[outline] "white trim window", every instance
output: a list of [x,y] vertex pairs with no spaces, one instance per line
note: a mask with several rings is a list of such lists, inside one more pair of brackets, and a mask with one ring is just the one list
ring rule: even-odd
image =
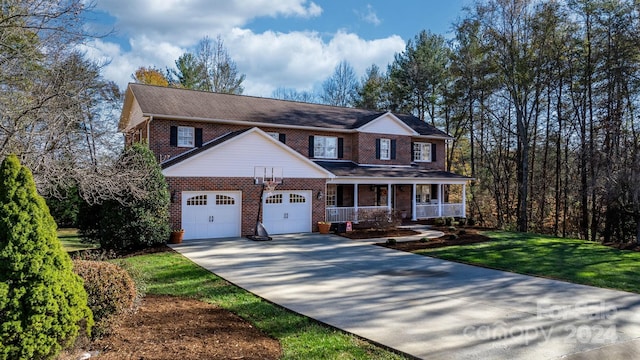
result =
[[337,185],[333,184],[328,184],[327,186],[326,203],[326,207],[336,207],[337,205]]
[[420,162],[432,162],[432,156],[431,152],[432,148],[432,143],[425,143],[417,142],[413,144],[413,160]]
[[418,184],[417,186],[416,184],[416,203],[421,204],[429,204],[431,201],[431,194],[430,196],[431,189],[431,185]]
[[279,135],[281,135],[277,132],[268,132],[266,133],[274,139],[279,141]]
[[194,147],[195,143],[195,134],[194,127],[178,126],[177,133],[177,147]]
[[391,141],[392,140],[384,138],[380,139],[380,159],[383,160],[390,160],[391,156]]
[[316,158],[337,159],[337,137],[314,136],[314,157]]

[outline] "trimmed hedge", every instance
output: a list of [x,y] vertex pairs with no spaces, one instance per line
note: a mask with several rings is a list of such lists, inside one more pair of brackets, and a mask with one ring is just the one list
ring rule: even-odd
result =
[[133,308],[136,300],[136,286],[134,281],[126,270],[115,264],[103,261],[78,260],[74,260],[74,270],[78,275],[84,279],[84,288],[88,295],[88,305],[93,313],[96,324],[95,332],[98,336],[108,330],[109,319],[113,316],[123,313]]

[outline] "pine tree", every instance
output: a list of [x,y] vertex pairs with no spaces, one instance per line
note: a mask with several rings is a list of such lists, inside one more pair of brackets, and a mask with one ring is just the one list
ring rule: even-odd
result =
[[56,226],[43,198],[37,194],[31,171],[21,165],[16,155],[8,155],[0,166],[0,359],[45,359],[54,357],[62,348],[71,345],[77,336],[84,320],[88,331],[93,323],[91,312],[87,305],[87,295],[83,287],[82,279],[73,272],[71,259],[63,249],[57,237]]

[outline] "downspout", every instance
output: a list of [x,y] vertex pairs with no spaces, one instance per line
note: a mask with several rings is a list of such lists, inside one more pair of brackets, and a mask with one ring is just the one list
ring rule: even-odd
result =
[[153,115],[151,115],[147,121],[147,146],[150,146],[150,123],[153,119]]

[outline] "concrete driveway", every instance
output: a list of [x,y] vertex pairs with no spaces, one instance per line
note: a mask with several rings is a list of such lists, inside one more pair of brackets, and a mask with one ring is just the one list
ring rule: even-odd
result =
[[579,285],[470,266],[392,250],[331,235],[300,234],[277,236],[271,242],[256,242],[242,238],[205,240],[189,240],[179,245],[173,245],[174,249],[206,269],[259,296],[294,311],[418,358],[435,359],[640,359],[640,295]]

